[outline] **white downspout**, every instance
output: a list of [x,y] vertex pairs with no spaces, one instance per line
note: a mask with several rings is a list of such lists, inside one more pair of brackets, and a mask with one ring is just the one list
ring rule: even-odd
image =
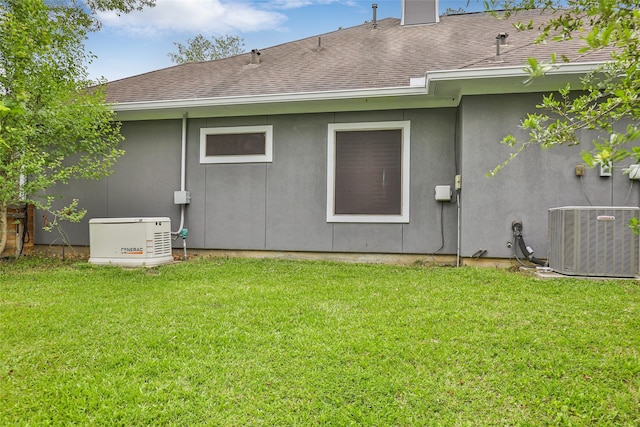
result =
[[27,182],[27,178],[25,174],[21,173],[20,172],[19,181],[19,195],[20,201],[24,201],[26,198],[26,196],[24,188]]

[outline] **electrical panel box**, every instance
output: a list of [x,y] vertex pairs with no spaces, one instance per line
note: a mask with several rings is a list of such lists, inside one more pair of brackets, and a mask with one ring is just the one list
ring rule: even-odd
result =
[[632,164],[624,171],[628,174],[628,178],[632,180],[640,180],[640,164]]
[[640,207],[594,207],[570,206],[550,209],[548,226],[549,236],[549,267],[556,272],[563,274],[581,276],[634,277],[639,274],[639,237],[629,226],[629,220],[640,217]]
[[174,204],[181,205],[190,204],[191,199],[191,195],[189,191],[174,191]]
[[171,222],[169,217],[148,217],[146,218],[94,218],[89,221],[90,247],[90,256],[89,263],[99,265],[116,265],[128,267],[155,266],[167,263],[173,262],[171,242]]
[[449,185],[437,185],[435,188],[435,200],[438,201],[451,201],[452,195],[451,186]]

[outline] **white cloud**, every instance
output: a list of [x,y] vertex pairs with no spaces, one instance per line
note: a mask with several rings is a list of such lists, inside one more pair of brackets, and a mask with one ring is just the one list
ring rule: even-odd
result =
[[280,13],[260,9],[246,2],[223,2],[219,0],[157,0],[155,8],[147,8],[141,12],[133,12],[128,14],[100,13],[99,18],[105,27],[115,28],[134,35],[144,37],[152,37],[166,33],[180,32],[193,34],[198,33],[206,34],[242,33],[278,28],[287,20],[286,16]]
[[268,2],[269,7],[276,9],[292,9],[299,8],[312,5],[325,5],[335,3],[342,3],[349,6],[355,6],[356,4],[354,0],[272,0]]

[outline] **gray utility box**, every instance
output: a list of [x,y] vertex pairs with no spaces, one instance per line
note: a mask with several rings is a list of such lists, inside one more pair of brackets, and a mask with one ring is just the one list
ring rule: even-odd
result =
[[640,217],[640,207],[615,207],[569,206],[549,209],[548,220],[549,244],[549,268],[562,274],[582,276],[623,277],[634,277],[638,275],[639,265],[639,237],[629,226],[629,219]]
[[168,263],[173,261],[171,242],[171,222],[169,217],[149,217],[147,218],[94,218],[89,221],[90,247],[90,256],[89,263],[100,265],[116,265],[128,267],[137,267],[144,266],[149,267]]

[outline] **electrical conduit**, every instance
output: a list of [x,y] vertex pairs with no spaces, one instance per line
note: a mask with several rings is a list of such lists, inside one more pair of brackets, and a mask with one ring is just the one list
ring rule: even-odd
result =
[[[181,193],[186,191],[186,159],[187,137],[187,113],[185,112],[182,118],[181,154],[181,166],[180,189]],[[174,232],[171,232],[175,239],[180,235],[183,239],[183,259],[187,260],[186,233],[184,228],[185,212],[185,204],[181,204],[180,211],[180,224],[178,230]]]

